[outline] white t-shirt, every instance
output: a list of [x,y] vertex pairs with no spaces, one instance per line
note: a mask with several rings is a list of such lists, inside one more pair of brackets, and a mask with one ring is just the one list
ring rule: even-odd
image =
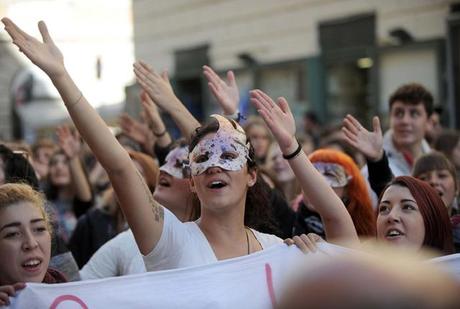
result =
[[146,271],[142,257],[135,241],[135,239],[130,229],[121,233],[106,243],[94,253],[90,260],[87,263],[80,271],[80,276],[82,280],[98,279],[110,277],[143,273]]
[[[202,231],[195,222],[189,222],[183,223],[176,218],[170,211],[165,208],[164,225],[161,237],[153,250],[147,255],[143,257],[146,269],[149,271],[163,270],[195,266],[213,263],[218,261],[210,245]],[[254,235],[264,249],[283,242],[283,240],[274,235],[261,233],[251,229]]]

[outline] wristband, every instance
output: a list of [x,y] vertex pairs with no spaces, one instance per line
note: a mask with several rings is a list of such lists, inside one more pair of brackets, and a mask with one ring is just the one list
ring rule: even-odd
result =
[[233,120],[234,120],[239,123],[242,119],[246,119],[239,111],[238,109],[234,114],[230,115],[224,115],[224,116]]
[[298,142],[297,140],[298,146],[298,147],[293,153],[286,155],[283,154],[283,158],[287,160],[289,160],[297,156],[302,150],[302,146]]
[[152,131],[154,135],[154,136],[158,137],[162,137],[162,136],[166,135],[167,131],[166,128],[163,132],[159,133],[154,132]]

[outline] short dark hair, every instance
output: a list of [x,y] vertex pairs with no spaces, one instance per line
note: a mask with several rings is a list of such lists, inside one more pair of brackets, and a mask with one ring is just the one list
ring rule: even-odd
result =
[[400,101],[405,104],[416,105],[422,103],[429,118],[433,112],[433,108],[434,102],[432,94],[424,87],[420,84],[416,83],[409,83],[401,86],[390,96],[389,103],[390,111],[395,101]]

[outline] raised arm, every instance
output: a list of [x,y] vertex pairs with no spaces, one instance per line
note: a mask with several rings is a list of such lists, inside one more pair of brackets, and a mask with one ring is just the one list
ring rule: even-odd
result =
[[296,153],[298,154],[288,159],[288,161],[303,191],[320,215],[324,225],[327,238],[332,242],[344,241],[359,242],[357,234],[352,220],[342,201],[338,197],[323,177],[315,168],[311,163],[303,151],[298,151],[299,145],[295,137],[295,122],[287,101],[283,98],[279,98],[277,104],[267,95],[263,92],[259,90],[250,91],[251,101],[255,106],[279,144],[284,156]]
[[88,102],[70,76],[65,68],[62,54],[51,38],[44,22],[40,21],[38,25],[44,42],[41,42],[24,32],[8,18],[2,18],[5,29],[12,38],[14,43],[30,60],[47,74],[59,92],[76,127],[108,174],[126,218],[134,234],[140,251],[145,254],[149,253],[155,246],[160,237],[163,226],[163,208],[153,200],[151,193],[127,153],[114,137],[104,122]]
[[227,82],[221,79],[214,71],[211,67],[205,65],[203,68],[203,73],[208,81],[208,86],[210,90],[223,110],[224,115],[230,116],[235,114],[238,112],[239,98],[239,91],[233,71],[227,71]]
[[59,145],[64,152],[67,157],[69,161],[69,165],[72,179],[72,184],[74,188],[76,196],[80,200],[85,202],[89,202],[92,198],[92,194],[90,185],[87,177],[84,172],[83,167],[80,160],[80,153],[81,147],[80,138],[76,132],[72,133],[68,126],[61,126],[56,129],[56,133],[58,137]]
[[142,91],[140,96],[141,100],[142,107],[145,113],[147,119],[149,123],[149,126],[154,136],[156,137],[155,144],[161,147],[166,147],[171,144],[172,140],[170,135],[166,128],[166,127],[163,121],[156,105],[145,91]]
[[156,104],[169,114],[170,114],[174,121],[181,131],[182,135],[189,141],[196,128],[200,127],[200,123],[195,118],[187,109],[177,97],[174,92],[170,83],[168,75],[165,70],[161,75],[156,72],[148,65],[141,61],[134,63],[134,71],[137,80],[140,85],[146,91],[153,101]]

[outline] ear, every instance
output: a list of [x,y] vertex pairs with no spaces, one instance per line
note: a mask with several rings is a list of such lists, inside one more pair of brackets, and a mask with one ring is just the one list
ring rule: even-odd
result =
[[250,187],[254,186],[257,180],[257,171],[255,170],[250,170],[252,171],[248,171],[248,187]]

